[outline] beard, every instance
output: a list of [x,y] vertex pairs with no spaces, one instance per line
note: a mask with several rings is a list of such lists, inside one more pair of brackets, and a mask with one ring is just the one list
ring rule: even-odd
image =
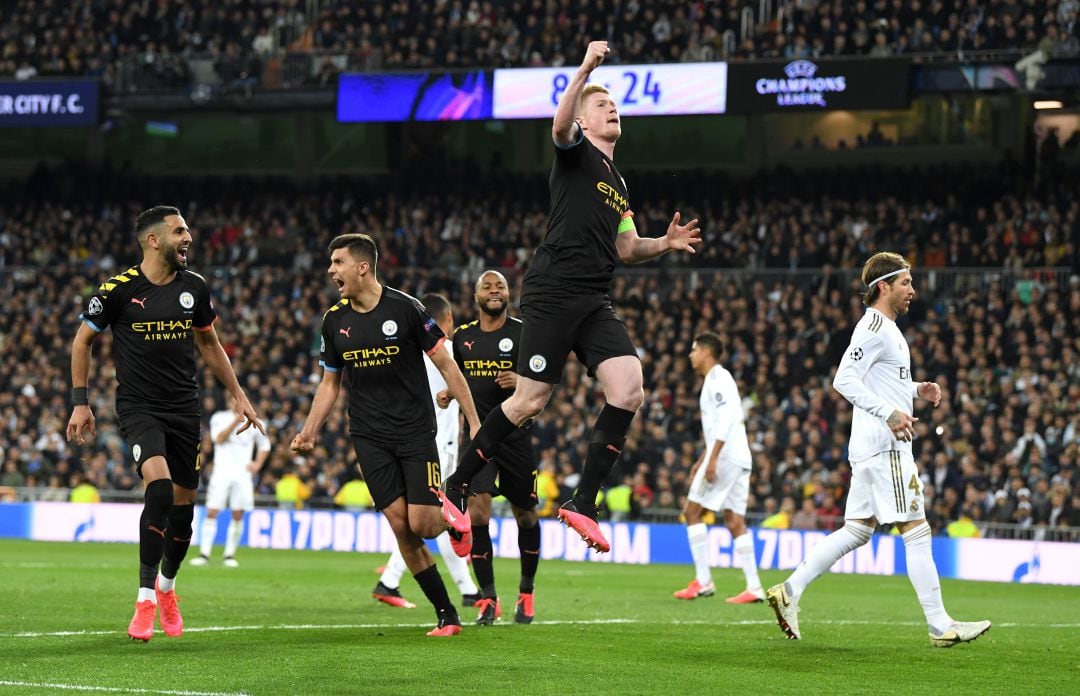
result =
[[479,306],[481,311],[490,317],[497,318],[505,313],[507,305],[504,301],[500,307],[492,307],[488,301]]
[[180,259],[177,248],[176,247],[172,247],[165,250],[163,254],[163,258],[165,262],[172,271],[177,272],[186,268],[186,262]]

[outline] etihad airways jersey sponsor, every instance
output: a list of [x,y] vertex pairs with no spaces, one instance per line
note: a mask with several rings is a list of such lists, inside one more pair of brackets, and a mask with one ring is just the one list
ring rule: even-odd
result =
[[418,299],[389,287],[384,287],[379,303],[369,312],[357,312],[346,299],[338,302],[323,315],[320,365],[330,372],[344,371],[349,391],[350,434],[379,441],[401,442],[435,435],[434,409],[423,354],[434,354],[446,337]]
[[631,214],[626,183],[612,161],[589,141],[579,129],[579,141],[568,147],[556,146],[556,158],[549,178],[550,202],[548,229],[531,262],[526,277],[538,275],[559,281],[602,291],[607,291],[619,260],[615,242],[621,220]]
[[456,329],[453,339],[455,359],[467,381],[481,421],[485,419],[490,411],[512,395],[513,389],[505,389],[496,384],[496,377],[502,372],[515,372],[522,327],[522,320],[508,316],[502,327],[488,333],[480,328],[478,320],[462,325]]
[[200,410],[197,387],[193,332],[209,330],[216,317],[205,278],[186,269],[177,272],[171,282],[158,286],[145,278],[138,267],[133,267],[104,281],[89,298],[79,318],[98,334],[111,327],[117,379],[117,408],[140,407],[180,414],[198,414]]
[[867,310],[854,329],[850,343],[840,364],[833,383],[834,388],[854,406],[849,447],[849,459],[856,462],[864,460],[875,454],[891,450],[912,453],[912,443],[897,440],[886,424],[886,420],[895,409],[911,416],[917,385],[911,381],[910,353],[906,340],[895,323],[876,309]]
[[699,399],[702,427],[706,450],[706,463],[709,455],[717,440],[724,442],[717,463],[728,463],[750,471],[752,464],[752,457],[745,426],[745,417],[737,385],[731,373],[725,368],[717,363],[705,376]]

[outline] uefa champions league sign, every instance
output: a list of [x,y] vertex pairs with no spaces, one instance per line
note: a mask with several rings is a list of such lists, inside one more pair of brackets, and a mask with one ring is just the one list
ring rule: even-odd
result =
[[847,79],[845,75],[827,76],[817,76],[818,66],[813,62],[806,60],[796,60],[786,65],[783,69],[786,79],[759,78],[755,83],[756,92],[761,95],[775,95],[777,106],[783,107],[796,106],[810,106],[827,107],[827,94],[832,93],[843,93],[847,88]]
[[910,63],[906,58],[873,58],[856,60],[846,59],[811,60],[801,59],[778,62],[729,63],[728,68],[728,113],[752,114],[783,111],[885,109],[907,108],[909,104]]

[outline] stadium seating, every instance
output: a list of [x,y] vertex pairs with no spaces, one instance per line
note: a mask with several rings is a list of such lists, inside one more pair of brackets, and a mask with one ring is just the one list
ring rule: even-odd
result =
[[1076,56],[1080,48],[1076,0],[862,0],[851,2],[800,2],[785,0],[578,2],[462,0],[397,0],[393,2],[298,2],[294,0],[181,0],[169,3],[46,3],[18,0],[0,10],[0,77],[98,75],[119,93],[150,89],[176,89],[194,81],[219,84],[225,89],[248,90],[264,86],[326,85],[341,70],[548,66],[576,64],[587,40],[606,37],[613,42],[612,63],[645,63],[839,56],[943,55],[1014,57],[1039,49],[1049,57]]
[[[1080,526],[1080,504],[1073,506],[1080,446],[1079,384],[1080,328],[1068,318],[1080,314],[1079,205],[1063,186],[1026,187],[1016,170],[872,171],[843,175],[769,176],[766,199],[757,184],[701,175],[694,186],[628,173],[651,196],[639,215],[649,233],[660,235],[673,208],[701,216],[707,245],[699,255],[621,272],[615,281],[614,300],[642,353],[647,394],[620,462],[633,481],[638,512],[663,516],[681,505],[699,438],[696,382],[686,357],[694,333],[719,330],[730,348],[725,361],[741,383],[756,460],[750,512],[760,517],[810,496],[826,529],[843,506],[848,473],[844,450],[851,408],[829,388],[830,378],[860,313],[856,270],[862,258],[881,248],[898,249],[915,261],[918,297],[906,326],[917,378],[938,380],[946,393],[941,408],[921,407],[916,453],[928,485],[930,518],[937,529],[965,514],[993,535],[999,523]],[[196,235],[191,264],[209,277],[221,319],[218,329],[243,383],[270,427],[275,447],[258,487],[265,494],[292,465],[314,490],[314,500],[330,498],[348,477],[352,457],[342,414],[331,417],[315,457],[293,462],[286,443],[299,428],[317,376],[318,319],[336,295],[325,279],[325,243],[338,231],[365,230],[380,238],[382,279],[412,294],[446,292],[459,319],[472,318],[471,281],[485,268],[501,268],[515,285],[545,227],[543,178],[501,176],[482,200],[459,191],[439,192],[433,182],[338,181],[299,191],[285,181],[138,180],[118,172],[68,170],[41,172],[0,192],[0,270],[5,308],[0,317],[0,463],[0,482],[35,498],[62,499],[72,481],[84,476],[101,490],[138,490],[129,455],[115,425],[109,335],[97,342],[91,391],[100,433],[94,445],[75,452],[62,438],[69,412],[67,355],[82,301],[104,276],[138,260],[129,224],[142,201],[173,200],[185,209]],[[584,456],[585,429],[599,405],[597,387],[574,362],[552,404],[532,429],[544,470],[564,489],[572,487]],[[220,388],[207,376],[204,411],[222,405]]]

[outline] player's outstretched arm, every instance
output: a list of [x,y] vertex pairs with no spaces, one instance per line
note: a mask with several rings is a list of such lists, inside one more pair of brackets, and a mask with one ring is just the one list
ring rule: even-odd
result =
[[599,67],[610,50],[606,41],[594,41],[589,44],[584,58],[580,67],[569,83],[559,102],[553,121],[552,134],[553,141],[559,145],[572,145],[576,138],[575,122],[580,96],[592,71]]
[[294,437],[291,444],[291,448],[294,452],[303,453],[310,452],[314,447],[316,438],[323,425],[331,412],[336,402],[340,391],[342,373],[324,369],[323,376],[315,394],[310,411],[301,432]]
[[702,243],[700,226],[698,219],[693,219],[685,224],[681,224],[681,214],[676,211],[665,235],[661,238],[640,237],[632,221],[632,214],[623,218],[616,241],[616,247],[621,260],[628,264],[642,263],[674,250],[686,251],[690,253],[697,253],[693,247]]
[[[71,380],[73,392],[80,394],[77,402],[85,400],[88,382],[91,347],[98,334],[84,323],[81,323],[73,340],[71,362]],[[88,402],[75,404],[67,427],[67,439],[70,443],[73,439],[79,444],[84,444],[87,438],[93,438],[96,434],[96,421]]]
[[247,420],[236,432],[242,432],[253,425],[259,432],[265,434],[265,428],[239,384],[228,356],[225,351],[212,324],[204,330],[195,330],[195,341],[204,360],[214,374],[235,400],[234,410],[237,415]]

